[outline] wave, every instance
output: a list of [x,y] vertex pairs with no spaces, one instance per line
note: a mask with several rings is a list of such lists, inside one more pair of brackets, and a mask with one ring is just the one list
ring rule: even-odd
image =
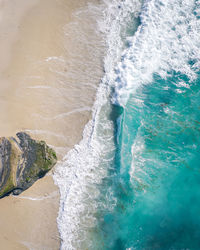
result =
[[[97,224],[97,220],[96,216],[98,208],[106,205],[99,199],[100,193],[99,187],[106,177],[112,161],[115,147],[113,132],[114,130],[113,123],[109,117],[111,112],[112,106],[110,102],[110,96],[115,80],[115,75],[114,68],[121,58],[121,53],[125,45],[123,39],[123,28],[127,27],[127,23],[130,19],[134,20],[138,15],[141,5],[139,1],[130,0],[121,2],[115,0],[113,1],[104,1],[102,5],[98,7],[99,11],[103,13],[101,19],[98,23],[99,31],[106,34],[107,49],[106,56],[104,60],[104,69],[105,73],[97,92],[95,103],[93,107],[92,118],[86,126],[83,133],[83,140],[71,150],[64,158],[61,164],[58,165],[54,175],[54,180],[59,187],[61,196],[59,214],[57,221],[62,241],[61,245],[61,249],[83,249],[92,248],[95,239],[91,236],[95,234],[94,229]],[[115,201],[111,194],[109,198],[108,205],[111,210],[115,205]],[[102,249],[101,242],[96,242],[95,249]]]
[[139,86],[152,82],[153,78],[153,74],[157,74],[165,79],[170,76],[170,72],[178,72],[187,75],[191,82],[196,78],[196,72],[198,71],[200,64],[200,55],[199,32],[200,22],[199,15],[200,1],[176,0],[146,0],[143,4],[140,19],[141,24],[134,36],[127,37],[129,47],[125,49],[122,55],[122,59],[116,68],[116,79],[119,79],[115,83],[115,94],[112,101],[123,106],[127,103],[130,92],[132,95]]
[[[115,207],[116,201],[112,193],[103,200],[99,198],[101,196],[99,187],[107,177],[111,167],[115,150],[114,125],[110,116],[112,110],[111,97],[113,103],[125,106],[130,95],[134,93],[139,87],[152,82],[155,73],[165,80],[174,72],[186,75],[189,80],[188,84],[181,78],[178,84],[189,88],[189,83],[196,79],[197,72],[200,65],[200,56],[199,33],[200,21],[199,14],[200,1],[190,0],[150,0],[141,2],[136,0],[127,0],[123,1],[117,0],[110,1],[104,0],[102,5],[97,7],[90,4],[90,10],[97,12],[102,12],[101,20],[98,20],[98,30],[106,35],[107,49],[104,61],[104,76],[97,91],[96,100],[92,112],[92,119],[85,127],[82,141],[71,150],[57,167],[54,178],[60,189],[61,196],[58,225],[62,240],[61,249],[83,249],[90,248],[94,245],[98,211],[103,206],[111,210]],[[134,158],[139,155],[143,148],[143,139],[139,135],[132,147],[132,167],[129,173],[132,177],[135,171]],[[101,242],[96,242],[96,249],[102,249]]]

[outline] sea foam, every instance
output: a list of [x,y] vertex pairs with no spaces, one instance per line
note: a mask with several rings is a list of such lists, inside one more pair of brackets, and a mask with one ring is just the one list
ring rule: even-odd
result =
[[[93,107],[92,118],[86,126],[83,133],[83,140],[71,150],[64,158],[62,162],[58,165],[54,175],[54,179],[60,189],[61,196],[59,214],[57,221],[62,241],[61,245],[61,249],[92,249],[94,242],[94,229],[97,224],[96,214],[99,207],[106,205],[99,198],[100,194],[99,185],[101,185],[103,179],[107,176],[107,172],[113,159],[113,152],[115,149],[113,134],[113,124],[109,117],[111,109],[111,104],[109,98],[111,91],[111,87],[114,86],[115,78],[115,67],[121,58],[121,52],[124,46],[122,35],[122,27],[126,27],[126,23],[132,18],[132,14],[137,18],[141,5],[139,1],[131,0],[121,2],[115,0],[110,2],[105,0],[103,4],[97,8],[99,12],[103,13],[98,23],[99,31],[106,35],[107,45],[107,49],[106,56],[104,60],[104,66],[105,74],[98,89],[95,103]],[[115,200],[110,192],[107,206],[111,209],[115,206]],[[97,9],[90,4],[89,9],[97,11]],[[96,246],[96,249],[102,249],[102,245]]]
[[[199,10],[200,1],[186,0],[183,1],[177,0],[144,1],[141,12],[141,5],[140,1],[129,0],[121,1],[114,0],[109,2],[105,0],[103,5],[97,8],[93,6],[91,9],[98,11],[102,11],[103,15],[99,21],[99,30],[106,34],[107,46],[106,56],[104,60],[104,64],[105,74],[98,89],[95,103],[93,109],[92,119],[86,126],[83,135],[83,140],[69,152],[57,168],[54,178],[60,189],[61,197],[58,224],[62,240],[62,249],[76,249],[92,247],[92,240],[90,236],[92,230],[97,224],[95,213],[101,204],[98,198],[100,194],[98,186],[107,175],[109,164],[112,160],[112,150],[114,150],[113,131],[113,125],[108,116],[111,109],[109,99],[111,93],[111,89],[114,88],[114,93],[112,97],[113,102],[121,105],[125,105],[131,92],[132,95],[136,89],[144,84],[152,82],[153,78],[153,74],[157,74],[164,78],[168,77],[170,72],[176,72],[187,75],[192,82],[196,77],[196,72],[200,65],[199,27],[200,27]],[[124,38],[123,33],[130,22],[134,22],[134,18],[137,19],[140,12],[140,25],[135,34]],[[115,205],[114,199],[109,197],[111,208]],[[138,146],[141,151],[141,145],[134,144],[132,150],[134,152]],[[133,175],[135,169],[133,161],[132,163],[132,172],[129,174]],[[179,84],[185,85],[184,81]]]
[[159,1],[156,0],[144,1],[140,17],[141,24],[134,36],[127,38],[129,43],[129,47],[123,51],[122,59],[116,68],[116,78],[121,79],[115,82],[115,94],[112,101],[121,105],[125,105],[131,92],[132,94],[140,86],[152,82],[153,78],[153,74],[157,74],[164,78],[168,76],[169,72],[176,72],[187,75],[192,82],[196,77],[196,72],[199,68],[200,62],[200,52],[199,35],[200,25],[199,12],[200,2],[192,0],[163,0]]

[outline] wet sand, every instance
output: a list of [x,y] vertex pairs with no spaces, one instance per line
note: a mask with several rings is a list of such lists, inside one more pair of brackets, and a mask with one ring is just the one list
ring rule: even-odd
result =
[[[80,141],[83,129],[90,116],[96,90],[102,74],[102,58],[104,46],[102,38],[96,30],[96,18],[100,13],[86,0],[0,0],[0,51],[1,55],[0,64],[0,136],[10,136],[19,131],[26,131],[34,138],[44,140],[55,149],[60,160],[74,144]],[[53,181],[51,174],[49,174],[19,196],[11,196],[0,200],[0,240],[2,249],[59,249],[60,241],[56,221],[59,205],[59,192]],[[97,5],[98,1],[91,1]]]

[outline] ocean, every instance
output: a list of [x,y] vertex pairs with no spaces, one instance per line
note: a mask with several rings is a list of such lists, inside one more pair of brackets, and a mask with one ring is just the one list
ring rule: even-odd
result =
[[200,178],[199,164],[200,158],[200,55],[200,0],[104,0],[100,6],[102,13],[98,22],[99,31],[104,33],[107,46],[104,61],[104,74],[98,88],[92,114],[92,118],[86,126],[83,133],[83,139],[68,153],[57,167],[54,178],[60,189],[61,197],[59,215],[57,220],[61,238],[61,249],[125,249],[129,250],[138,249],[200,249],[200,219],[198,215],[200,206],[199,190]]

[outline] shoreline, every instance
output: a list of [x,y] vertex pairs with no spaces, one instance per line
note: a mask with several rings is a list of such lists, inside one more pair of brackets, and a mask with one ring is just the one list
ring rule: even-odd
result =
[[[91,116],[91,111],[99,81],[102,75],[102,63],[104,43],[102,38],[95,30],[95,16],[86,4],[91,1],[85,0],[80,1],[67,0],[60,0],[56,2],[52,0],[32,0],[28,3],[24,0],[10,2],[3,0],[2,1],[8,11],[3,13],[11,19],[10,27],[6,22],[0,24],[0,28],[6,30],[8,35],[2,39],[9,42],[0,44],[0,51],[4,51],[4,58],[0,64],[0,87],[1,97],[0,114],[3,121],[0,125],[1,136],[11,136],[20,131],[26,131],[35,139],[44,140],[57,151],[59,161],[76,144],[81,140],[84,127]],[[56,221],[59,208],[59,188],[53,183],[52,172],[38,181],[30,188],[18,196],[9,196],[0,200],[0,240],[4,249],[59,249],[60,239]],[[17,17],[10,15],[15,11]],[[15,9],[16,5],[20,8]]]

